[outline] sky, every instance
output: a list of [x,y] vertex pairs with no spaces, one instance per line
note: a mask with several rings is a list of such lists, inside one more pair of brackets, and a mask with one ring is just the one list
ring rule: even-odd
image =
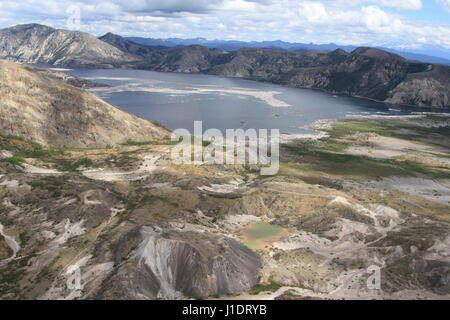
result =
[[77,0],[0,0],[0,28],[27,23],[39,23],[58,28],[85,31],[99,36],[110,31],[125,36],[138,36],[156,38],[198,38],[253,41],[280,40],[292,42],[335,43],[357,45],[385,46],[408,49],[422,48],[432,44],[450,49],[450,0],[375,0],[371,1],[355,0],[184,0],[115,0],[99,1]]

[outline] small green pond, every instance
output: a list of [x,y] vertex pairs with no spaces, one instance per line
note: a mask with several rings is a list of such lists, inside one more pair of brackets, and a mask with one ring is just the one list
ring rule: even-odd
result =
[[278,226],[266,223],[257,223],[252,225],[247,229],[246,229],[244,233],[249,240],[258,240],[268,238],[276,235],[282,231],[282,228]]
[[254,250],[263,249],[266,244],[270,243],[270,239],[282,233],[284,229],[278,226],[266,223],[257,223],[249,226],[243,231],[244,239],[243,243],[249,248]]

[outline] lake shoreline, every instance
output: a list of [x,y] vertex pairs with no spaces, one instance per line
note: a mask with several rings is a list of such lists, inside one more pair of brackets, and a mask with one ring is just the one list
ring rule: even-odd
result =
[[73,70],[125,70],[134,71],[134,70],[154,72],[164,74],[183,74],[198,75],[218,77],[226,79],[237,79],[244,80],[252,82],[257,82],[280,86],[280,87],[297,89],[310,90],[322,92],[330,95],[334,95],[342,97],[347,97],[369,101],[380,103],[388,105],[392,107],[409,108],[417,110],[426,110],[430,112],[435,112],[439,111],[446,112],[450,112],[450,108],[440,108],[428,106],[421,107],[419,106],[408,104],[394,104],[380,100],[362,96],[349,94],[347,93],[335,92],[320,88],[297,86],[288,85],[270,81],[259,78],[243,77],[235,77],[222,75],[218,75],[206,73],[194,72],[187,73],[183,72],[168,72],[151,70],[135,68],[109,68],[105,69],[89,68],[80,69],[66,68],[51,65],[45,66],[39,64],[35,66],[51,69],[55,69],[55,71],[67,72],[68,73]]
[[69,72],[78,77],[107,84],[112,87],[90,90],[109,103],[125,111],[147,120],[159,123],[171,130],[185,128],[191,131],[194,121],[203,121],[204,129],[215,128],[223,131],[230,128],[279,129],[282,134],[292,135],[299,134],[316,134],[309,127],[314,121],[326,119],[336,119],[355,114],[383,114],[390,115],[409,114],[416,111],[429,111],[422,109],[395,109],[390,105],[365,99],[334,95],[315,89],[311,90],[246,79],[202,74],[159,72],[143,70],[125,69],[73,69]]

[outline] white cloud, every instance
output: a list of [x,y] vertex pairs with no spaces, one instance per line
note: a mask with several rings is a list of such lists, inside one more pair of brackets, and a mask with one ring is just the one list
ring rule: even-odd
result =
[[440,3],[449,13],[450,11],[450,0],[437,0],[439,4]]
[[[421,0],[256,0],[109,0],[100,2],[84,0],[1,0],[0,13],[0,26],[5,27],[21,23],[37,22],[61,28],[66,28],[66,9],[72,4],[77,4],[81,8],[82,31],[90,32],[98,35],[111,31],[120,34],[162,38],[173,37],[181,37],[185,38],[202,37],[211,39],[264,40],[279,39],[292,42],[311,42],[322,43],[333,42],[347,44],[382,45],[386,43],[394,43],[400,46],[412,47],[424,44],[439,44],[450,48],[450,26],[433,22],[413,22],[402,15],[409,10],[420,10],[423,4]],[[435,0],[444,5],[450,5],[450,0]]]
[[377,1],[380,5],[390,7],[401,9],[414,10],[418,10],[422,9],[422,1],[420,0],[381,0]]
[[375,4],[377,5],[399,9],[412,10],[419,10],[423,8],[422,0],[324,0],[326,1],[320,0],[314,0],[318,2],[323,2],[336,7],[349,7],[358,5],[362,4],[371,5]]
[[302,3],[301,2],[299,11],[302,18],[310,22],[320,22],[318,23],[325,22],[329,17],[329,16],[325,7],[322,3],[314,2],[305,2],[307,3]]
[[389,28],[396,23],[398,23],[398,21],[387,13],[376,6],[371,6],[367,7],[363,7],[361,11],[362,15],[362,20],[365,24],[369,30],[376,31],[380,31],[384,28]]

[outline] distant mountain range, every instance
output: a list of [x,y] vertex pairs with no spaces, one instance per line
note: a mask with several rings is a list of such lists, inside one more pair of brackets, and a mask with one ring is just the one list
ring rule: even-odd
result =
[[372,99],[394,104],[422,107],[450,108],[450,67],[439,64],[425,63],[409,61],[399,55],[376,48],[364,47],[357,48],[349,52],[340,48],[332,51],[288,50],[278,49],[243,48],[236,50],[215,49],[197,45],[182,46],[173,48],[144,46],[126,39],[120,36],[109,33],[98,39],[86,33],[52,29],[45,26],[33,24],[16,26],[11,28],[0,30],[0,58],[29,63],[48,63],[53,65],[77,68],[130,68],[169,72],[200,73],[252,79],[296,87],[320,89],[328,92]]
[[[318,52],[329,52],[338,49],[342,49],[348,52],[355,50],[358,46],[346,45],[341,45],[333,43],[325,44],[301,43],[296,43],[286,42],[278,40],[274,41],[263,41],[259,42],[255,41],[250,42],[230,40],[208,40],[203,38],[185,39],[175,38],[161,39],[137,37],[124,37],[130,41],[147,47],[156,48],[173,48],[192,45],[199,45],[211,48],[215,48],[230,51],[235,51],[244,48],[256,48],[305,52],[307,51]],[[411,49],[407,51],[387,47],[377,46],[376,48],[393,53],[397,54],[409,60],[421,62],[436,63],[450,65],[450,50],[439,46],[428,47],[421,49]]]

